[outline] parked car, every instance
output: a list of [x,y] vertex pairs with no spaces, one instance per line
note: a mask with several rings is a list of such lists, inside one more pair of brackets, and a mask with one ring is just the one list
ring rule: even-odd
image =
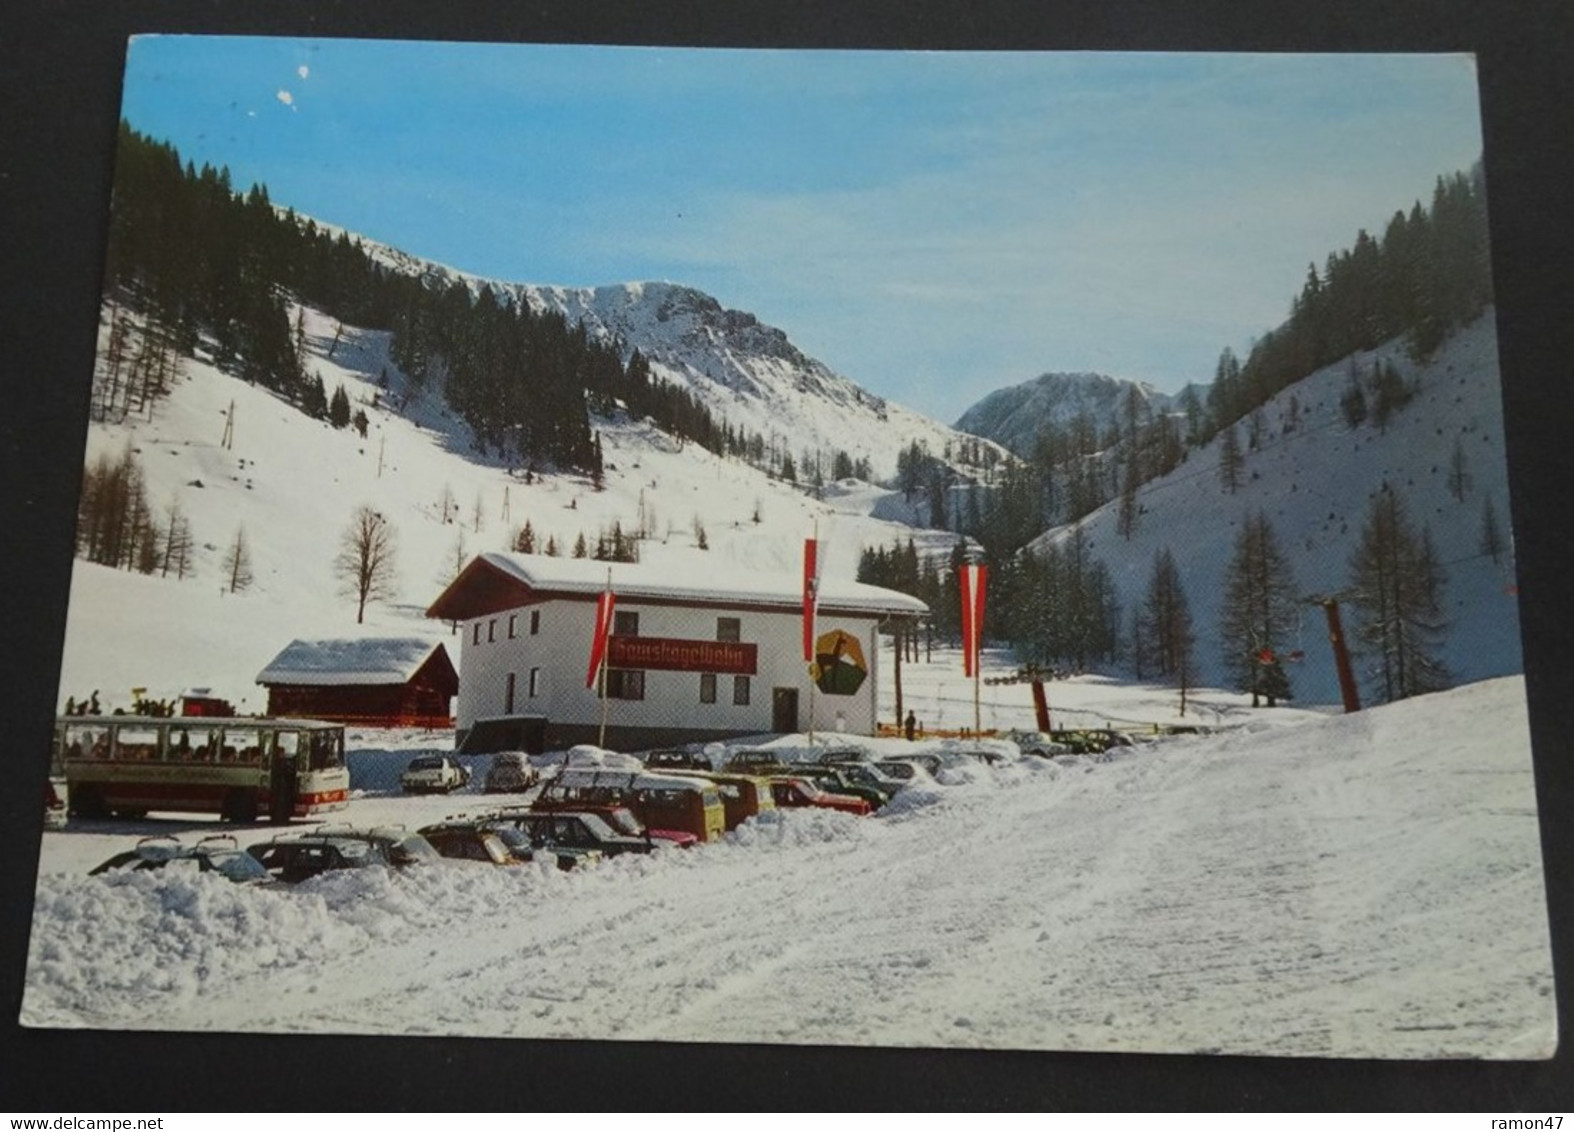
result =
[[[534,860],[538,850],[529,831],[529,823],[519,824],[516,820],[533,812],[525,809],[504,808],[478,815],[477,821],[498,834],[516,858],[526,861]],[[578,867],[599,863],[606,856],[600,849],[566,845],[547,845],[543,843],[540,851],[551,853],[555,857],[558,869],[565,871]]]
[[133,849],[116,854],[92,870],[89,875],[100,875],[139,871],[159,870],[176,863],[176,867],[188,867],[200,872],[216,872],[233,881],[245,883],[269,880],[268,871],[252,857],[241,850],[233,837],[219,836],[204,838],[195,845],[188,846],[172,835],[157,835],[140,839]]
[[1105,728],[1088,728],[1084,729],[1061,730],[1051,733],[1051,739],[1066,746],[1067,751],[1061,753],[1084,754],[1100,754],[1115,746],[1134,746],[1133,739],[1124,733]]
[[468,784],[470,777],[469,770],[449,755],[425,755],[413,759],[401,777],[401,788],[406,793],[450,793]]
[[729,754],[724,761],[722,768],[726,772],[761,775],[786,774],[791,768],[776,751],[765,749],[740,749]]
[[641,833],[648,828],[650,835],[684,843],[719,839],[725,831],[725,809],[714,784],[692,775],[674,775],[654,771],[590,770],[566,767],[542,789],[531,804],[537,811],[596,812],[607,816],[620,809],[631,811]]
[[683,750],[656,750],[645,755],[643,761],[646,768],[652,770],[689,770],[708,771],[712,769],[710,761],[703,753]]
[[571,747],[564,755],[562,765],[564,769],[580,769],[595,770],[602,769],[635,772],[643,770],[644,765],[640,760],[629,754],[603,749],[587,743]]
[[666,769],[663,773],[692,776],[714,783],[723,805],[725,829],[731,831],[746,821],[763,813],[770,813],[776,808],[771,795],[769,780],[762,776],[728,772]]
[[918,752],[897,756],[887,761],[891,763],[912,764],[922,769],[931,776],[937,775],[946,765],[946,760],[936,753],[932,752]]
[[771,793],[776,806],[781,809],[811,807],[828,808],[859,815],[866,815],[873,812],[873,808],[867,800],[849,795],[830,793],[821,789],[808,779],[801,777],[778,776],[771,779]]
[[894,794],[894,789],[889,794],[868,784],[855,781],[846,771],[854,764],[844,764],[836,766],[810,766],[797,768],[796,775],[807,780],[827,793],[863,798],[874,809],[880,809]]
[[287,883],[297,883],[327,871],[371,867],[403,868],[414,864],[439,862],[443,859],[425,838],[398,828],[360,829],[333,826],[306,833],[285,836],[249,846],[247,850],[270,874]]
[[852,746],[843,746],[824,749],[816,755],[816,762],[822,765],[838,765],[868,763],[873,761],[874,757],[871,752],[863,748]]
[[[486,826],[496,832],[516,858],[525,861],[535,860],[537,852],[528,835],[517,826],[503,822],[489,822]],[[600,862],[604,856],[601,850],[570,846],[556,846],[542,849],[554,858],[558,869],[564,871]]]
[[487,793],[520,793],[540,783],[540,773],[522,752],[503,752],[494,756],[484,781],[483,790]]
[[511,848],[498,831],[475,819],[451,818],[419,828],[418,832],[441,856],[453,859],[477,861],[502,866],[518,865],[533,859],[527,845],[525,856],[520,856]]
[[1030,755],[1047,758],[1072,752],[1068,745],[1057,741],[1046,733],[1035,731],[1014,731],[1008,733],[1005,737],[1015,743],[1023,755]]
[[597,850],[607,857],[628,853],[646,854],[652,851],[654,843],[651,839],[620,833],[607,823],[603,815],[591,812],[551,812],[516,810],[497,815],[495,820],[513,825],[528,836],[534,848]]
[[876,793],[882,796],[882,804],[890,800],[904,785],[903,781],[893,776],[887,776],[875,763],[850,763],[836,765],[835,770],[842,780],[851,786],[856,786]]
[[992,766],[997,765],[1005,761],[1005,756],[998,750],[985,746],[963,746],[950,749],[948,753],[960,756]]

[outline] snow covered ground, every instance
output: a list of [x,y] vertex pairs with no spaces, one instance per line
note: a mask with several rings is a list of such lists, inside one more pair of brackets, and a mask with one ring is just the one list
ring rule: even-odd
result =
[[[83,874],[141,832],[213,830],[204,822],[85,823],[45,835],[22,1021],[37,1026],[1195,1052],[1397,1058],[1550,1056],[1556,1042],[1551,963],[1522,682],[1509,677],[1346,717],[1305,710],[1249,711],[1232,695],[1206,697],[1219,733],[1151,742],[1101,758],[1067,757],[965,768],[906,791],[877,818],[795,811],[741,828],[723,842],[569,873],[453,863],[421,870],[330,875],[291,889],[245,888],[199,875],[143,874],[108,880]],[[1170,694],[1073,680],[1052,687],[1052,704],[1070,715],[1175,721]],[[374,786],[352,802],[352,821],[418,824],[481,798],[406,798]],[[919,714],[953,703],[965,686],[940,661],[907,669]],[[1022,722],[1025,688],[989,688],[994,716]],[[352,739],[362,764],[389,741],[371,732]],[[243,842],[273,835],[263,826],[240,831]],[[412,734],[406,748],[443,741]]]

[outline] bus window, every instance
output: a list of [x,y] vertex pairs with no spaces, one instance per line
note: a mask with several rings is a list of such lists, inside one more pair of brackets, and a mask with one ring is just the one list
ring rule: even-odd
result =
[[167,756],[170,760],[182,762],[215,762],[218,737],[218,729],[207,727],[174,726],[169,729]]
[[310,766],[314,771],[342,765],[343,761],[342,749],[343,735],[342,731],[335,729],[313,731],[309,733],[310,753]]
[[160,735],[157,727],[123,726],[118,729],[116,736],[114,757],[118,760],[130,760],[147,761],[159,759]]
[[261,737],[256,729],[248,728],[225,728],[224,733],[224,747],[220,760],[245,764],[255,764],[261,761]]
[[301,752],[301,736],[298,731],[288,730],[281,730],[274,735],[276,754],[281,755],[293,763]]
[[101,725],[76,724],[65,727],[64,757],[69,760],[90,758],[97,759],[109,758],[109,736],[106,728]]

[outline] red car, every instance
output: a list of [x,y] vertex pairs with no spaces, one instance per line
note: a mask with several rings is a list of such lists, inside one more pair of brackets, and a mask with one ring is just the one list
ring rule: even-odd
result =
[[848,795],[833,794],[821,790],[807,779],[795,777],[772,777],[771,782],[771,792],[777,808],[798,808],[811,806],[834,809],[858,815],[869,815],[873,808],[865,799]]

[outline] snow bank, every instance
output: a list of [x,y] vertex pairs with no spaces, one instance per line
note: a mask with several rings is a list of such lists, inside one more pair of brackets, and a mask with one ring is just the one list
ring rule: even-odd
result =
[[[1068,757],[967,764],[905,789],[880,818],[795,809],[744,825],[719,843],[618,859],[575,872],[462,864],[325,876],[293,889],[244,887],[175,872],[108,879],[80,875],[114,848],[103,827],[46,834],[22,1016],[26,1025],[991,1047],[1373,1057],[1544,1057],[1556,1044],[1552,972],[1522,684],[1507,678],[1351,716],[1260,711],[1251,728],[1147,743],[1107,759]],[[352,802],[352,822],[422,824],[450,801],[390,796]]]

